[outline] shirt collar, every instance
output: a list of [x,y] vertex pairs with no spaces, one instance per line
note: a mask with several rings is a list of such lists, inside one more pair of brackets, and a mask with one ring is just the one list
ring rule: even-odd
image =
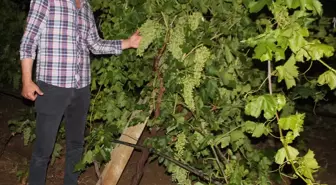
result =
[[[84,6],[82,5],[87,4],[87,0],[80,0],[81,6]],[[76,4],[76,0],[68,0],[66,1],[71,1],[75,4]]]

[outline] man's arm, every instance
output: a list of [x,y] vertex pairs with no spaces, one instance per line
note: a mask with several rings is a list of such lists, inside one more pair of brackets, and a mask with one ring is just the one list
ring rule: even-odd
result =
[[20,55],[22,75],[22,81],[23,85],[22,92],[22,96],[33,101],[36,99],[37,95],[35,92],[41,95],[43,94],[36,84],[32,80],[32,71],[33,61],[36,57],[35,55],[37,44],[38,33],[46,23],[46,15],[48,8],[48,0],[31,0],[30,8],[27,19],[27,23],[25,31],[21,41],[20,50]]
[[123,49],[136,48],[138,47],[141,40],[141,36],[140,36],[138,31],[135,32],[132,36],[127,39],[123,40],[104,40],[100,38],[97,29],[92,12],[90,15],[90,28],[88,37],[87,41],[89,46],[89,48],[93,54],[121,54]]

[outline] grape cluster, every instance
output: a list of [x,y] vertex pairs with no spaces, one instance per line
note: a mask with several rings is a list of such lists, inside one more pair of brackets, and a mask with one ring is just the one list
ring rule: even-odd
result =
[[188,179],[188,171],[177,166],[174,166],[172,170],[172,177],[173,181],[177,181],[177,184],[180,185],[191,185],[191,181],[192,180]]
[[[175,165],[173,165],[172,168],[172,178],[173,180],[178,182],[178,185],[191,185],[191,181],[188,178],[188,171],[185,170]],[[182,160],[183,159],[185,147],[187,143],[186,135],[183,132],[177,135],[177,139],[175,144],[175,148],[176,150],[175,157],[180,160]]]
[[211,54],[210,51],[205,47],[203,46],[197,49],[196,48],[194,63],[195,61],[194,68],[194,72],[195,86],[199,86],[200,84],[201,72],[203,71],[205,64],[208,59],[210,59]]
[[187,144],[186,136],[183,132],[181,133],[177,136],[177,140],[175,144],[176,152],[177,150],[176,156],[179,160],[180,159],[183,157],[184,153],[184,149],[186,144]]
[[195,81],[193,77],[189,75],[187,75],[182,79],[183,89],[183,95],[182,93],[185,102],[189,109],[194,110],[195,110],[195,103],[193,97],[193,91],[195,87]]
[[164,26],[158,22],[154,20],[147,20],[140,28],[139,30],[141,34],[142,38],[142,39],[138,48],[137,49],[137,55],[139,56],[143,56],[144,52],[153,41],[161,36],[164,31]]
[[194,88],[199,86],[202,74],[203,68],[204,70],[205,62],[209,59],[210,59],[211,54],[209,50],[205,47],[203,46],[201,47],[196,49],[195,54],[193,69],[193,74],[189,75],[187,75],[182,79],[183,87],[184,85],[183,92],[183,97],[187,106],[192,110],[195,110],[195,103],[193,97],[193,92]]
[[180,60],[182,59],[183,53],[181,46],[185,43],[185,35],[184,28],[185,24],[183,20],[184,20],[184,18],[180,18],[175,27],[172,29],[171,34],[170,41],[167,48],[172,54],[172,55],[175,59]]
[[200,23],[203,18],[202,14],[199,12],[194,12],[193,14],[189,16],[188,22],[191,30],[193,31],[197,29]]

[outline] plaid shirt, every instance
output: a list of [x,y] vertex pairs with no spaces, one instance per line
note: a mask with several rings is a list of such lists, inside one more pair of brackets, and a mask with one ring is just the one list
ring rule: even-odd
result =
[[66,88],[81,88],[90,84],[91,80],[90,61],[89,50],[95,54],[119,54],[122,52],[121,45],[121,40],[103,40],[99,37],[93,14],[90,6],[87,0],[81,0],[81,9],[76,8],[75,0],[31,0],[30,9],[27,20],[27,26],[21,41],[20,52],[20,59],[30,58],[34,60],[37,46],[38,46],[38,53],[36,67],[36,80],[40,80],[53,85]]

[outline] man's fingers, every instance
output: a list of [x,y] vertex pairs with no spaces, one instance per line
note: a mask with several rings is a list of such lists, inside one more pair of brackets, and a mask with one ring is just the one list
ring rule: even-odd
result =
[[29,92],[31,93],[27,93],[25,97],[30,100],[34,101],[36,98],[35,96],[37,96],[33,94],[35,93]]
[[[42,95],[43,95],[43,93],[37,86],[36,90],[37,94]],[[37,95],[36,94],[36,96],[37,96]]]
[[34,94],[32,100],[33,101],[35,101],[38,95],[36,94]]

